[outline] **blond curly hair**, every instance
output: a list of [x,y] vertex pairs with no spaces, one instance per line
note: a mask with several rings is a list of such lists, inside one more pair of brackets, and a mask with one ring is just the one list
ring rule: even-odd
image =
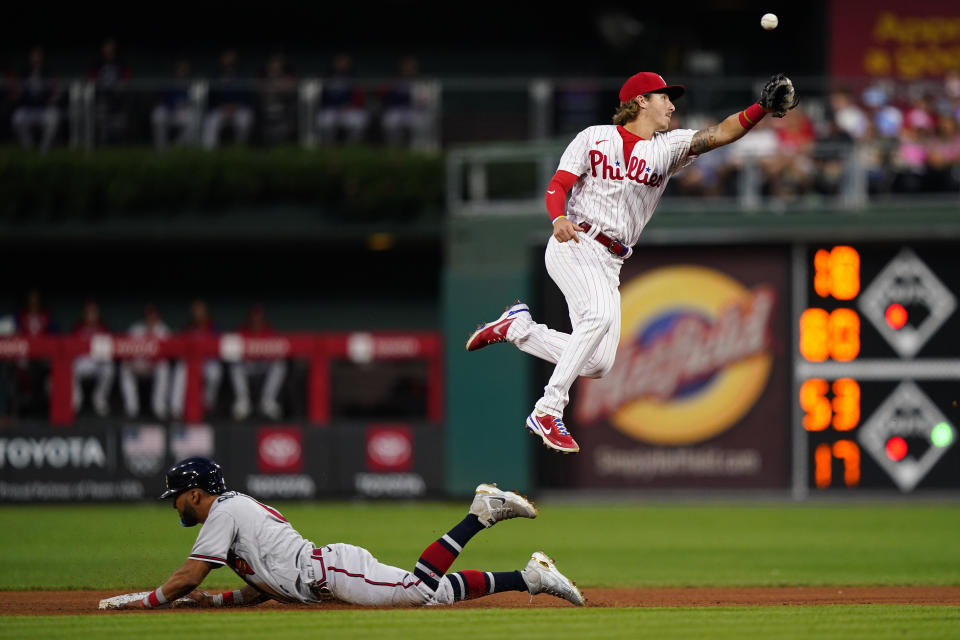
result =
[[640,109],[640,106],[636,99],[629,100],[631,101],[620,103],[612,119],[614,125],[624,125],[632,121],[638,117]]

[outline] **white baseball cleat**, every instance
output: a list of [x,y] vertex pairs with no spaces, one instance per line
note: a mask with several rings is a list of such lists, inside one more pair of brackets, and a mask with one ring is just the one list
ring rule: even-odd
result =
[[520,572],[527,585],[531,597],[540,593],[547,593],[566,600],[577,606],[584,606],[585,599],[574,583],[558,571],[553,560],[542,551],[538,551],[533,553],[525,569]]
[[538,509],[534,504],[521,495],[511,492],[506,492],[497,488],[496,484],[479,484],[475,491],[475,496],[469,512],[477,516],[481,524],[488,528],[500,521],[517,517],[536,518],[538,514]]

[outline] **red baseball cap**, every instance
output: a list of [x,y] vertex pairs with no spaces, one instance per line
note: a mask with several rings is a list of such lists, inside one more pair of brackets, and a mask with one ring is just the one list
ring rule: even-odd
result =
[[621,103],[627,102],[638,96],[653,92],[662,92],[667,93],[671,100],[680,97],[685,93],[685,87],[681,85],[667,85],[663,78],[659,74],[651,72],[640,72],[630,77],[624,84],[619,93],[619,98]]

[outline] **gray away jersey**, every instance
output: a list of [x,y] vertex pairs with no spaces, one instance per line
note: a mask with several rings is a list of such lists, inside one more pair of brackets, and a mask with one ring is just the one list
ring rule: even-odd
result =
[[313,543],[301,536],[278,511],[242,493],[231,491],[222,495],[215,500],[188,558],[218,565],[227,565],[247,583],[276,600],[288,602],[310,602],[314,600],[305,586],[306,574],[301,580],[301,572],[314,547]]

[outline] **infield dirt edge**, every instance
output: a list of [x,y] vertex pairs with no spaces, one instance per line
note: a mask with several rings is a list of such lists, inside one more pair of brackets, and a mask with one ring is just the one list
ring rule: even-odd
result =
[[[952,586],[874,586],[712,587],[614,588],[591,588],[583,590],[588,607],[719,607],[742,606],[791,606],[871,604],[936,605],[960,606],[960,585]],[[118,594],[122,591],[0,591],[0,615],[93,615],[140,614],[141,612],[100,611],[96,608],[100,600]],[[458,608],[548,608],[573,606],[563,601],[543,594],[534,598],[522,593],[504,593],[452,605]],[[310,610],[311,605],[284,604],[270,602],[257,606],[261,610]],[[365,608],[338,602],[314,605],[326,609],[361,609]],[[185,610],[165,610],[142,611],[143,614],[181,613]],[[212,612],[225,610],[204,610]]]

